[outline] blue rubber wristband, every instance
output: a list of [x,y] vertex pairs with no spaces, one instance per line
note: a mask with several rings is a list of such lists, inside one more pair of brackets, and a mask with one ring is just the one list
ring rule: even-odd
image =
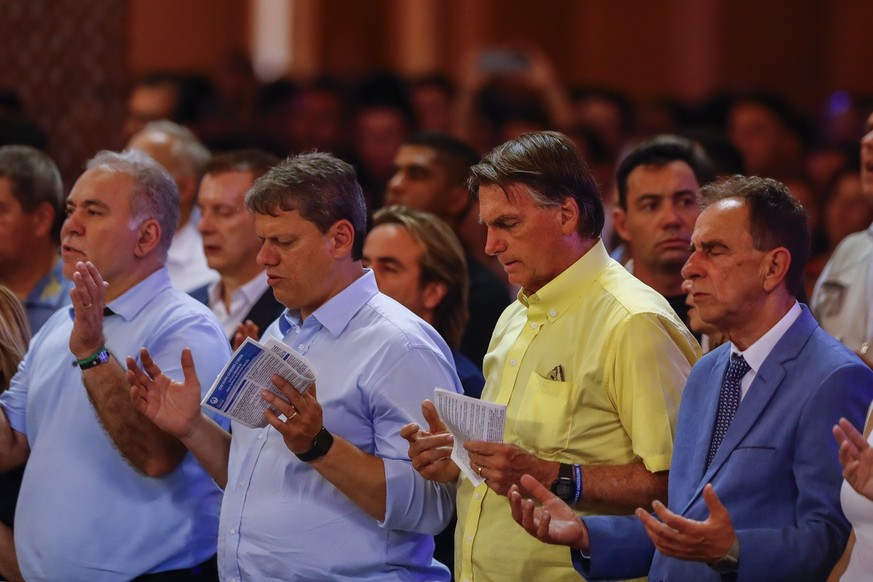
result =
[[577,464],[573,464],[573,471],[574,475],[575,487],[574,499],[572,505],[575,505],[581,500],[583,492],[583,487],[581,465]]

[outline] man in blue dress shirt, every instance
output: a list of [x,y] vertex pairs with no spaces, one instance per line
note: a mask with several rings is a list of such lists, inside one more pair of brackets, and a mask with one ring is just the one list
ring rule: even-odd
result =
[[186,369],[184,385],[170,380],[146,358],[142,369],[132,364],[129,377],[136,382],[133,399],[154,422],[182,440],[225,491],[219,534],[219,569],[223,580],[449,580],[449,570],[434,560],[432,535],[442,530],[453,512],[453,492],[446,486],[426,481],[413,469],[399,428],[410,422],[422,422],[420,404],[437,386],[461,392],[450,350],[436,331],[401,305],[378,292],[374,275],[361,264],[366,218],[363,194],[351,166],[327,154],[312,153],[289,158],[260,178],[246,196],[246,207],[255,214],[256,231],[263,244],[258,259],[277,298],[288,309],[264,332],[304,355],[317,368],[318,381],[302,396],[277,376],[273,380],[289,401],[263,393],[281,415],[266,412],[268,426],[254,430],[234,421],[231,435],[207,419],[199,409],[198,379],[187,350],[181,358]]
[[206,382],[211,382],[229,357],[229,345],[211,311],[192,298],[172,289],[164,263],[178,217],[178,191],[169,176],[145,154],[102,152],[92,159],[68,196],[62,236],[63,274],[73,281],[72,308],[58,310],[35,337],[8,390],[0,398],[0,472],[27,461],[15,519],[15,543],[22,574],[26,580],[126,581],[143,576],[147,579],[202,580],[204,564],[215,554],[220,491],[179,441],[165,433],[135,409],[129,397],[130,387],[121,360],[145,347],[172,377],[182,378],[177,356],[183,345],[193,345],[193,356]]

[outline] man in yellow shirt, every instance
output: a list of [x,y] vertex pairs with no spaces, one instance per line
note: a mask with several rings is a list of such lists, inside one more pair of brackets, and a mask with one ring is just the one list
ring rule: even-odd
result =
[[415,469],[431,480],[458,483],[455,572],[457,581],[578,580],[567,551],[535,541],[513,523],[506,494],[524,473],[530,473],[583,513],[631,513],[635,507],[665,495],[678,403],[691,366],[699,356],[699,346],[662,296],[636,279],[609,257],[600,237],[604,214],[599,191],[579,151],[567,137],[555,132],[529,133],[498,146],[471,169],[470,188],[480,199],[480,218],[489,231],[485,251],[501,260],[511,282],[521,287],[517,300],[501,315],[484,362],[486,384],[482,399],[508,405],[504,443],[467,442],[472,466],[487,482],[475,488],[448,457],[452,442],[429,401],[423,405],[428,431],[411,424],[404,429]]

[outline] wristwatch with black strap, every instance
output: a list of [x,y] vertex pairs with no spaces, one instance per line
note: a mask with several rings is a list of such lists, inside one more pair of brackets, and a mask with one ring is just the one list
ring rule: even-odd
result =
[[726,574],[736,572],[738,568],[739,558],[739,541],[736,535],[731,546],[725,556],[713,562],[706,564],[712,569],[721,574]]
[[330,449],[334,441],[332,434],[323,426],[313,439],[312,446],[309,450],[299,454],[295,453],[300,460],[306,462],[311,462],[325,455]]
[[572,464],[560,463],[558,476],[551,486],[551,490],[555,495],[568,504],[573,504],[576,493],[576,486],[574,472],[574,468]]

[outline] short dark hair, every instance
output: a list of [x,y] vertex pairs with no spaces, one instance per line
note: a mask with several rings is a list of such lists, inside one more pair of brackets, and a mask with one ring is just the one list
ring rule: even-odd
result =
[[749,228],[754,248],[765,252],[780,247],[786,248],[791,256],[791,262],[785,279],[787,291],[796,297],[803,289],[803,273],[810,256],[811,240],[807,219],[807,212],[799,201],[792,196],[788,188],[780,182],[773,179],[754,176],[750,177],[737,175],[721,182],[714,182],[702,188],[699,192],[700,205],[705,208],[723,199],[732,198],[739,198],[749,207]]
[[525,133],[494,148],[476,165],[471,168],[471,175],[467,182],[469,190],[477,196],[481,185],[496,185],[505,191],[512,184],[522,184],[532,189],[534,202],[540,206],[558,206],[568,197],[577,202],[581,214],[578,229],[579,234],[587,238],[599,238],[604,222],[604,213],[602,201],[598,188],[589,168],[575,144],[564,134],[552,130]]
[[41,203],[48,203],[54,211],[55,216],[52,232],[52,237],[56,244],[60,242],[60,231],[65,218],[65,202],[61,175],[55,163],[48,155],[33,147],[22,145],[7,145],[0,147],[0,176],[8,179],[11,183],[12,194],[26,213],[31,214]]
[[451,347],[457,349],[469,318],[467,302],[468,294],[468,272],[463,247],[449,225],[433,214],[410,209],[401,205],[391,205],[377,211],[373,217],[373,228],[387,224],[395,224],[404,229],[416,240],[420,242],[424,248],[419,260],[421,276],[419,283],[422,287],[430,282],[440,282],[446,285],[447,291],[441,302],[434,309],[433,326]]
[[357,261],[362,258],[366,228],[367,212],[362,189],[356,178],[355,170],[351,165],[327,153],[313,152],[291,156],[273,167],[256,181],[247,194],[245,202],[247,208],[256,213],[277,216],[279,212],[296,210],[302,218],[316,225],[320,232],[325,233],[340,220],[347,220],[353,225],[354,235],[352,259]]
[[716,179],[715,168],[702,146],[696,142],[676,135],[664,134],[650,139],[640,144],[631,151],[620,163],[616,173],[616,181],[619,205],[622,209],[627,210],[628,177],[635,168],[642,166],[649,166],[662,167],[672,162],[679,161],[683,162],[691,168],[699,185],[702,186]]
[[208,162],[204,169],[203,174],[218,174],[226,172],[250,172],[255,180],[260,177],[281,161],[278,156],[260,149],[249,148],[229,151],[215,156]]
[[452,183],[459,186],[464,185],[469,175],[470,168],[479,162],[481,156],[476,150],[466,143],[448,134],[437,132],[419,132],[404,141],[404,145],[413,145],[426,147],[435,151],[437,159],[448,170]]

